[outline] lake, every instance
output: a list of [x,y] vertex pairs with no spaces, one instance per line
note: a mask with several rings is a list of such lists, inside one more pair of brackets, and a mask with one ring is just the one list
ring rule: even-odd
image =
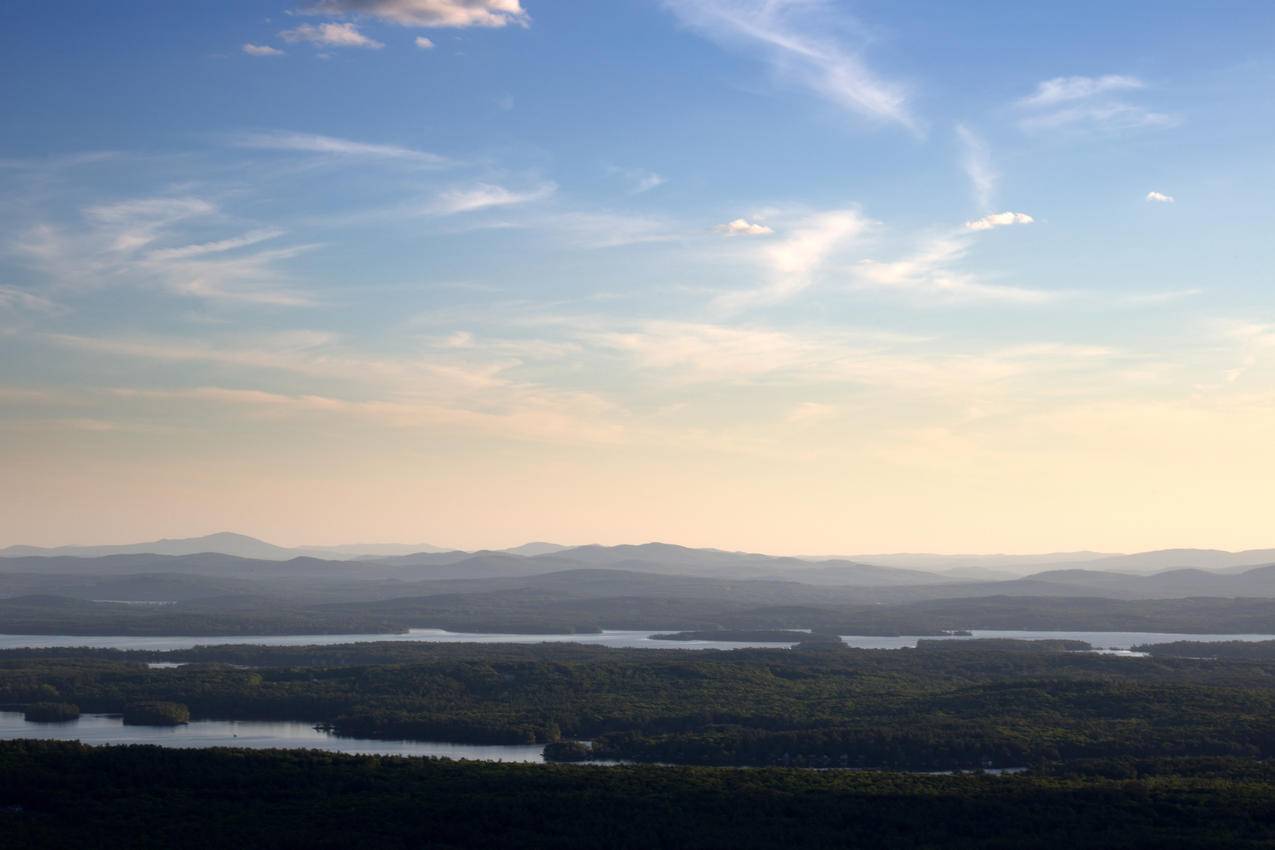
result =
[[[0,649],[81,647],[165,651],[187,649],[200,645],[245,644],[275,646],[326,645],[391,641],[488,644],[505,643],[533,644],[570,642],[619,648],[686,650],[757,648],[789,648],[794,644],[754,642],[652,640],[653,631],[608,630],[598,634],[503,634],[450,632],[438,629],[413,629],[404,634],[282,635],[252,636],[86,636],[64,635],[0,635]],[[1180,641],[1254,641],[1275,640],[1275,634],[1189,634],[1122,632],[999,630],[973,630],[971,638],[1008,638],[1029,640],[1058,639],[1086,641],[1101,651],[1127,652],[1134,645]],[[903,636],[843,636],[841,640],[851,647],[869,649],[894,649],[913,648],[926,636],[907,635]],[[936,639],[960,640],[962,636],[941,636]]]
[[485,745],[411,741],[396,741],[340,737],[314,728],[308,723],[283,722],[197,720],[178,727],[126,726],[118,715],[86,714],[69,723],[34,723],[26,721],[22,713],[0,711],[0,739],[77,740],[89,745],[124,744],[148,744],[177,748],[193,748],[223,746],[254,748],[316,749],[349,754],[445,757],[455,759],[533,763],[543,763],[544,744],[514,745]]
[[[1136,645],[1169,643],[1179,641],[1219,642],[1226,641],[1240,641],[1251,642],[1275,640],[1275,635],[1263,634],[1190,634],[1131,632],[1005,630],[972,630],[967,639],[1071,640],[1087,642],[1097,650],[1124,653]],[[884,638],[843,637],[843,641],[852,646],[864,648],[900,648],[904,646],[916,647],[916,637]],[[870,645],[880,641],[894,642],[898,645]],[[946,636],[939,639],[962,639],[958,636]]]
[[164,651],[187,649],[200,645],[237,645],[244,644],[274,646],[326,645],[393,641],[453,643],[556,643],[571,642],[620,648],[637,648],[678,650],[729,649],[752,647],[788,648],[794,644],[754,642],[694,641],[664,641],[650,639],[656,631],[609,630],[596,634],[508,634],[451,632],[439,629],[411,629],[407,633],[238,636],[101,636],[0,634],[0,649],[80,647]]

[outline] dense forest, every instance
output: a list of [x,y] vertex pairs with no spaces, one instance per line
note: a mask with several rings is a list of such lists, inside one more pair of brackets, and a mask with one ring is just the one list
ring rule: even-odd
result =
[[341,647],[210,647],[166,656],[201,660],[177,669],[149,669],[141,662],[155,653],[31,651],[0,653],[0,704],[19,710],[31,703],[63,702],[87,712],[121,712],[132,703],[161,701],[188,705],[192,718],[285,719],[330,724],[340,735],[503,744],[589,739],[594,757],[683,764],[836,766],[922,770],[1014,768],[1084,759],[1207,756],[1275,757],[1275,662],[1117,658],[1022,642],[934,642],[914,650],[872,651],[818,643],[794,650],[768,649],[682,653],[561,645],[366,644]]
[[1275,778],[1269,768],[1219,761],[1112,765],[1143,773],[1109,778],[1099,765],[1065,775],[930,776],[842,771],[756,770],[656,767],[536,766],[339,755],[296,751],[166,750],[149,747],[87,748],[74,743],[0,742],[0,843],[13,848],[154,848],[183,847],[348,848],[608,848],[612,850],[757,850],[843,847],[938,848],[1265,848],[1275,847]]
[[1177,641],[1160,644],[1151,644],[1134,647],[1138,651],[1159,657],[1211,658],[1235,660],[1275,661],[1275,641]]
[[1212,598],[1129,600],[1066,597],[1003,596],[937,599],[901,604],[865,604],[856,590],[759,581],[723,582],[672,577],[609,573],[592,583],[575,573],[535,578],[554,581],[548,589],[489,589],[490,581],[434,582],[430,595],[337,602],[317,601],[331,596],[409,592],[394,582],[339,583],[320,593],[312,587],[288,593],[271,583],[268,592],[218,595],[163,604],[126,604],[44,594],[0,598],[0,634],[149,635],[394,634],[413,628],[436,628],[465,632],[550,634],[595,633],[603,629],[651,630],[670,633],[753,632],[778,633],[795,629],[845,635],[935,635],[970,629],[1015,629],[1275,634],[1275,599]]

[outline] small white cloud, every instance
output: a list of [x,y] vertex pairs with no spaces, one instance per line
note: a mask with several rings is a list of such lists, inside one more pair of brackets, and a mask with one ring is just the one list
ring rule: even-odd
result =
[[1149,202],[1170,204],[1175,203],[1175,197],[1156,191],[1152,191],[1147,194],[1145,199]]
[[1135,77],[1111,74],[1098,77],[1079,76],[1057,77],[1039,83],[1035,92],[1019,102],[1023,107],[1041,107],[1090,98],[1099,95],[1115,91],[1137,90],[1145,87],[1144,83]]
[[304,24],[292,29],[281,32],[280,36],[289,43],[306,42],[317,45],[372,49],[382,49],[384,44],[363,34],[353,23],[334,23],[330,22],[317,25]]
[[1006,212],[990,214],[978,219],[965,222],[966,229],[976,231],[992,230],[998,227],[1020,224],[1029,224],[1034,223],[1034,218],[1028,214],[1017,212],[1006,211]]
[[464,28],[469,27],[503,27],[510,24],[527,25],[530,19],[518,0],[317,0],[301,9],[305,14],[328,14],[342,16],[362,15],[405,26]]
[[284,51],[267,45],[260,45],[248,42],[243,44],[242,48],[242,52],[248,55],[259,57],[267,57],[284,55]]
[[432,40],[423,36],[417,36],[414,41],[416,46],[421,49],[431,49],[435,46]]
[[761,224],[750,222],[744,218],[738,218],[730,222],[716,226],[716,230],[729,236],[735,236],[739,235],[752,236],[769,235],[774,233],[772,228]]

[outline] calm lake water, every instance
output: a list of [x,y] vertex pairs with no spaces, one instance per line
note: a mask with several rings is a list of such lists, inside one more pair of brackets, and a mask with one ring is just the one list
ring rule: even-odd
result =
[[652,640],[650,636],[661,632],[612,630],[596,634],[571,634],[567,635],[460,633],[434,629],[412,629],[404,634],[355,634],[188,637],[182,636],[150,636],[0,635],[0,649],[64,647],[82,647],[163,651],[193,648],[198,645],[246,644],[272,646],[327,645],[391,641],[454,643],[556,643],[571,642],[620,648],[640,648],[686,650],[756,647],[789,647],[794,644],[751,642],[700,641],[672,641]]
[[259,749],[270,748],[318,749],[349,754],[428,756],[491,761],[543,763],[544,745],[481,745],[438,742],[392,741],[340,737],[315,729],[308,723],[200,720],[176,727],[125,726],[119,716],[86,714],[69,723],[30,723],[18,712],[0,712],[0,739],[77,740],[90,745],[121,744],[149,744],[178,748],[229,746]]
[[[393,641],[452,643],[558,643],[571,642],[612,647],[677,650],[732,649],[755,647],[788,648],[794,644],[781,643],[710,641],[672,641],[651,639],[652,631],[609,630],[598,634],[574,634],[566,635],[459,633],[435,629],[413,629],[405,634],[226,636],[149,636],[0,635],[0,650],[21,648],[80,647],[163,651],[187,649],[200,645],[248,644],[275,646],[323,645]],[[1275,634],[1190,634],[1118,632],[997,630],[973,630],[972,638],[1061,639],[1086,641],[1099,650],[1126,652],[1134,645],[1180,641],[1256,641],[1275,640]],[[891,649],[914,648],[921,636],[907,635],[886,637],[868,636],[842,636],[843,642],[852,647],[870,649]],[[937,638],[959,640],[958,635]]]
[[974,628],[968,636],[951,635],[932,638],[911,636],[897,637],[868,637],[844,636],[840,639],[860,649],[902,649],[916,646],[918,640],[973,640],[973,638],[1004,637],[1022,641],[1084,641],[1096,650],[1127,654],[1131,647],[1143,644],[1171,644],[1175,641],[1203,641],[1211,643],[1221,641],[1275,641],[1275,635],[1176,635],[1166,632],[1067,632],[999,631]]

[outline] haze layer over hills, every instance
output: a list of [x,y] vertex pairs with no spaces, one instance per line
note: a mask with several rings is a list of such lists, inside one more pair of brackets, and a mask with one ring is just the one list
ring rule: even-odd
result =
[[[1049,556],[1024,556],[1020,563],[1001,555],[987,568],[974,556],[925,556],[926,570],[868,563],[852,559],[817,560],[661,544],[568,547],[537,543],[502,551],[420,551],[393,555],[398,546],[283,548],[243,535],[218,534],[207,537],[122,546],[42,550],[11,546],[0,560],[0,632],[243,634],[247,633],[392,632],[414,627],[475,631],[568,632],[603,629],[803,628],[855,633],[923,632],[951,628],[1128,628],[1133,624],[1156,630],[1275,631],[1275,553],[1174,550],[1048,563]],[[1046,562],[1029,571],[1030,558]]]

